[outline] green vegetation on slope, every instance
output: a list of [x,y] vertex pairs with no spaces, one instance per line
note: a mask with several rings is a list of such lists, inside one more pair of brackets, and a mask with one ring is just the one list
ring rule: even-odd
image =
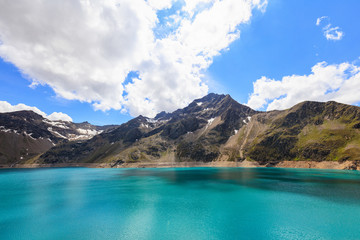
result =
[[264,163],[269,163],[278,162],[284,160],[301,160],[324,161],[331,161],[360,160],[360,132],[359,128],[360,118],[360,111],[358,107],[332,102],[325,103],[311,102],[305,102],[295,106],[288,110],[278,112],[275,118],[266,121],[265,124],[267,130],[260,133],[256,139],[247,150],[247,155],[249,159]]

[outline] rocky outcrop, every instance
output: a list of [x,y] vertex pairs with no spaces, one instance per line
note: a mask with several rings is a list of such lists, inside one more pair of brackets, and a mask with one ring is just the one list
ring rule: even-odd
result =
[[87,140],[104,131],[107,131],[116,126],[96,126],[92,125],[87,122],[81,123],[75,123],[63,121],[52,121],[42,117],[42,116],[31,111],[16,111],[18,112],[0,113],[0,164],[10,164],[23,163],[33,159],[35,160],[39,155],[45,152],[55,145],[62,144],[71,141],[76,141]]

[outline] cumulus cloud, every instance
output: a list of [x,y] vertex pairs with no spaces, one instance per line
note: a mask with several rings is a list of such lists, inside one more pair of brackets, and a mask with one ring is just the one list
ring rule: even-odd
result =
[[[46,84],[53,88],[56,94],[63,98],[91,103],[95,109],[107,110],[112,109],[127,111],[134,116],[140,114],[151,116],[162,110],[171,111],[184,106],[194,99],[207,93],[208,87],[202,80],[202,74],[212,62],[212,58],[228,48],[230,43],[240,37],[239,25],[249,23],[254,9],[264,11],[267,0],[185,0],[178,9],[169,10],[169,19],[175,19],[171,23],[161,21],[158,11],[177,7],[176,1],[134,0],[72,0],[54,1],[38,0],[34,3],[26,0],[0,1],[0,57],[16,65],[31,81],[34,88],[39,84]],[[165,29],[165,34],[160,37],[155,34],[158,28]],[[137,72],[138,76],[131,79],[127,77],[130,72]]]
[[55,121],[61,120],[64,121],[72,121],[72,118],[66,114],[61,112],[53,112],[52,114],[48,115],[37,108],[38,107],[28,106],[26,105],[21,103],[16,105],[12,105],[9,103],[5,101],[0,101],[0,112],[2,113],[6,112],[10,112],[26,110],[30,110],[50,120]]
[[60,120],[64,121],[68,121],[72,122],[73,121],[71,117],[68,115],[64,113],[60,112],[53,112],[53,113],[47,116],[46,118],[50,119],[48,120],[56,121]]
[[171,7],[172,6],[172,2],[174,1],[170,0],[160,0],[162,1],[156,0],[148,0],[148,4],[153,8],[157,10],[167,9]]
[[312,67],[312,73],[308,75],[297,75],[285,76],[280,80],[270,79],[264,76],[253,83],[254,90],[250,96],[247,105],[253,108],[258,109],[266,108],[267,110],[284,109],[291,107],[299,102],[308,100],[313,101],[328,101],[332,100],[349,104],[357,104],[360,100],[360,96],[358,92],[360,88],[360,67],[356,65],[349,63],[334,64],[330,65],[325,62],[321,62]]
[[331,23],[330,22],[330,18],[327,16],[323,16],[319,18],[317,18],[316,25],[317,26],[324,25],[322,28],[324,36],[325,36],[327,40],[333,40],[335,41],[340,40],[342,39],[344,35],[343,31],[341,31],[340,27],[332,27]]

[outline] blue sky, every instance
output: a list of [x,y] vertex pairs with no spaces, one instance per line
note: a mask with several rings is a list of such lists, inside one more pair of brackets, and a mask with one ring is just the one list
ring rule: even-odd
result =
[[[95,60],[86,61],[90,57],[81,51],[73,50],[81,48],[75,40],[63,45],[75,44],[66,52],[70,57],[59,58],[57,45],[48,46],[42,42],[47,36],[52,24],[37,24],[52,16],[44,14],[41,19],[33,19],[34,34],[39,30],[39,39],[32,36],[11,32],[4,25],[19,24],[6,16],[0,17],[0,57],[0,101],[5,101],[12,105],[23,104],[36,107],[48,115],[54,112],[61,112],[70,116],[74,122],[88,121],[98,125],[122,123],[139,114],[150,115],[161,110],[171,111],[184,106],[192,100],[210,92],[230,94],[235,100],[261,110],[272,109],[282,109],[304,100],[314,100],[323,101],[332,100],[357,105],[360,101],[360,94],[353,94],[360,89],[359,67],[360,63],[360,32],[356,24],[360,21],[358,12],[360,1],[310,1],[270,0],[261,8],[253,7],[248,12],[240,10],[238,14],[251,13],[249,19],[229,18],[229,22],[223,21],[224,28],[235,25],[239,35],[235,40],[221,40],[230,37],[234,29],[221,35],[218,33],[222,26],[214,26],[214,37],[219,42],[208,42],[208,32],[201,32],[199,42],[206,46],[201,51],[182,56],[173,45],[179,44],[191,46],[183,50],[194,49],[199,45],[182,36],[194,34],[195,19],[202,13],[209,10],[216,15],[216,1],[208,0],[194,8],[184,11],[185,1],[168,1],[167,6],[158,6],[156,1],[144,2],[144,6],[134,9],[128,1],[123,2],[139,15],[145,15],[147,19],[133,19],[145,23],[136,32],[122,33],[117,26],[118,35],[112,39],[112,35],[103,35],[107,42],[104,46],[99,46],[103,41],[90,41],[93,35],[87,35],[85,43],[87,49],[103,50],[114,44],[115,48],[100,56],[106,60],[96,60],[97,53],[92,53]],[[156,44],[149,50],[138,49],[137,46],[147,46],[149,36],[159,39],[165,40]],[[325,35],[328,29],[333,29],[344,34],[338,39],[328,39]],[[30,17],[49,7],[44,2],[44,6],[33,6],[27,10]],[[96,77],[86,79],[86,69],[91,72],[95,66],[100,66],[98,71],[88,73]],[[81,79],[72,79],[70,74],[64,76],[59,72],[68,70]],[[66,40],[76,29],[68,29],[69,35],[55,35]],[[109,14],[126,14],[121,10],[108,11]],[[136,59],[123,70],[119,67],[128,64],[127,59]],[[176,65],[163,59],[168,57],[176,59]],[[135,49],[136,55],[125,52],[126,48]],[[16,11],[10,7],[0,6],[3,11]],[[114,15],[114,22],[121,25],[123,21]],[[35,53],[31,50],[39,45],[43,47]],[[24,14],[17,11],[12,13],[21,18]],[[117,53],[117,43],[125,48]],[[112,69],[112,62],[117,62],[116,71]],[[181,76],[182,71],[186,71],[189,65],[193,68]],[[317,19],[324,16],[323,21],[316,25]],[[66,30],[69,25],[64,25],[64,29],[56,29],[60,32]],[[101,18],[97,24],[108,24]],[[121,77],[111,79],[102,75]],[[134,37],[127,41],[122,40],[128,36]],[[73,13],[59,12],[60,16]],[[79,34],[79,44],[84,42]],[[194,59],[196,55],[201,55],[201,59]],[[40,50],[47,54],[37,55]],[[138,27],[130,21],[129,26]],[[252,87],[256,81],[257,91]],[[174,42],[168,45],[167,38]],[[73,68],[78,63],[81,68]],[[104,27],[96,31],[103,32]],[[104,81],[104,90],[100,85]],[[88,19],[77,19],[84,22]],[[137,44],[134,48],[132,40]],[[132,74],[126,76],[130,70]],[[152,61],[155,55],[157,60]],[[90,30],[85,34],[91,34]]]

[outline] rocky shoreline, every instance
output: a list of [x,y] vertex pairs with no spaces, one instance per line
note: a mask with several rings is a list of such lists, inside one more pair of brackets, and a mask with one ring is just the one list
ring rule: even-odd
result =
[[235,162],[225,161],[203,162],[147,162],[127,163],[123,163],[115,165],[107,163],[67,163],[45,164],[24,164],[4,165],[0,165],[0,168],[53,168],[76,167],[99,168],[174,168],[197,167],[265,167],[288,168],[312,168],[317,169],[360,170],[360,161],[345,161],[341,162],[333,161],[324,161],[320,162],[314,161],[283,161],[276,163],[262,165],[257,162],[244,160],[244,161]]

